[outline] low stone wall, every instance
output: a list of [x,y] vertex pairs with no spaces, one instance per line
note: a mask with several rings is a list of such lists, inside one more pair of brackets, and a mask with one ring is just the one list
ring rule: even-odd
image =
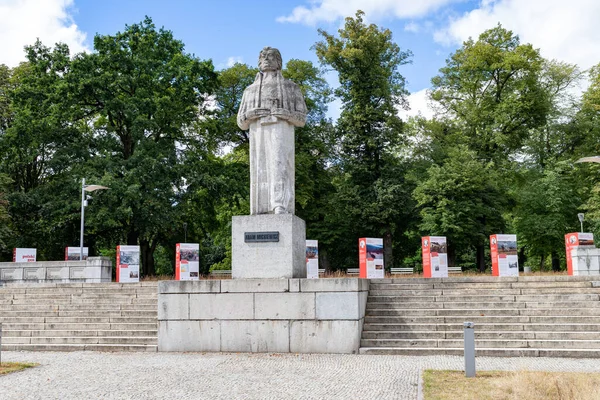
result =
[[158,330],[158,351],[196,351],[310,353],[358,353],[368,294],[369,280],[356,278],[334,279],[245,279],[190,281],[163,281],[159,283],[158,306],[159,332]]
[[580,246],[572,249],[571,252],[572,256],[573,276],[594,276],[600,275],[600,248],[596,248],[592,246]]
[[80,261],[51,261],[20,263],[8,262],[0,263],[0,285],[31,283],[90,283],[111,282],[112,278],[112,261],[107,257],[90,257],[86,260]]

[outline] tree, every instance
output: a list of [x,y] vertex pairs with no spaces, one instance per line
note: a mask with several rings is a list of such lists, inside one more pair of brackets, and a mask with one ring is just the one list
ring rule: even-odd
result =
[[482,273],[485,269],[484,247],[488,242],[489,235],[503,231],[504,223],[502,212],[505,207],[500,178],[493,163],[479,160],[475,152],[462,145],[448,150],[448,156],[442,164],[434,164],[428,169],[425,179],[419,183],[414,192],[414,196],[419,206],[422,219],[421,231],[436,235],[447,236],[449,244],[449,264],[453,265],[457,249],[475,248],[477,252],[477,266]]
[[499,25],[482,33],[477,41],[470,39],[446,61],[446,66],[440,69],[440,74],[432,79],[432,89],[431,98],[436,101],[441,115],[455,119],[461,124],[463,133],[469,137],[469,147],[476,151],[478,155],[488,160],[501,161],[520,148],[530,129],[543,125],[546,121],[549,104],[540,84],[540,76],[543,66],[543,60],[536,49],[530,44],[521,44],[518,36]]
[[578,183],[573,174],[573,165],[568,162],[562,161],[543,170],[530,170],[524,174],[521,184],[514,187],[517,204],[514,213],[514,224],[517,230],[521,246],[526,246],[530,255],[540,258],[540,270],[544,266],[546,257],[550,255],[553,261],[553,269],[559,269],[559,254],[557,249],[564,249],[564,235],[568,232],[577,231],[576,215],[582,202],[578,187]]
[[355,18],[347,18],[337,37],[322,30],[318,30],[324,40],[315,44],[315,51],[321,63],[337,72],[340,84],[334,93],[342,102],[342,111],[336,127],[340,143],[340,157],[336,166],[338,172],[334,182],[337,192],[331,196],[330,217],[331,237],[329,241],[336,244],[340,256],[339,263],[348,263],[356,253],[356,240],[347,240],[365,235],[383,236],[386,264],[391,267],[394,263],[392,250],[393,244],[392,236],[402,224],[410,197],[410,192],[405,189],[403,165],[396,156],[397,147],[402,141],[402,121],[397,115],[397,108],[406,105],[405,80],[398,69],[408,62],[411,55],[410,51],[402,51],[392,39],[392,31],[363,23],[363,11],[357,11]]
[[90,223],[95,231],[99,233],[117,229],[129,245],[140,244],[143,270],[145,274],[154,274],[154,251],[160,242],[173,233],[177,219],[176,207],[185,188],[181,168],[180,142],[199,138],[188,137],[188,129],[206,110],[207,100],[214,91],[217,81],[211,61],[202,61],[184,52],[184,43],[173,38],[172,32],[156,28],[149,17],[141,23],[132,25],[114,35],[97,35],[94,40],[94,53],[77,55],[68,78],[81,110],[79,116],[93,123],[93,147],[84,172],[112,189],[102,194],[104,210],[96,212]]

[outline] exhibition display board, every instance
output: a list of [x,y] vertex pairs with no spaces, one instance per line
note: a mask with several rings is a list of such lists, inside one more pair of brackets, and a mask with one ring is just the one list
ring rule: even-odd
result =
[[424,277],[427,278],[448,277],[447,243],[446,241],[446,237],[429,236],[425,237],[422,237],[422,248],[423,270]]
[[307,279],[318,279],[319,275],[318,248],[318,240],[306,240],[306,257]]
[[37,252],[36,248],[14,248],[13,251],[13,262],[36,262],[36,258]]
[[[80,260],[80,256],[81,248],[79,247],[66,247],[65,250],[65,261],[76,261]],[[89,251],[88,247],[84,247],[83,250],[83,256],[82,260],[86,260],[88,257]]]
[[199,280],[199,243],[176,243],[175,264],[175,280]]
[[566,256],[568,275],[573,275],[573,267],[572,250],[577,247],[582,246],[594,246],[594,242],[593,233],[573,232],[575,233],[569,233],[565,235]]
[[517,246],[517,235],[496,234],[490,236],[490,244],[492,263],[492,275],[500,277],[509,276],[518,276],[519,274]]
[[359,238],[359,277],[370,279],[385,278],[385,274],[383,252],[383,239],[379,238]]
[[121,245],[117,246],[116,259],[117,268],[116,275],[116,281],[123,283],[132,283],[139,282],[140,258],[140,247],[131,245]]

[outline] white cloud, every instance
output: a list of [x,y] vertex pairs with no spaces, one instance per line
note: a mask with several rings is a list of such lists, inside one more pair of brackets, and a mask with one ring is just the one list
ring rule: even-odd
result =
[[421,28],[420,25],[414,22],[410,22],[404,26],[404,31],[415,33],[416,33],[420,32]]
[[24,45],[33,45],[38,37],[45,46],[53,47],[58,41],[68,44],[72,55],[87,50],[84,43],[86,36],[73,21],[70,10],[74,0],[0,0],[0,63],[10,66],[15,66],[25,60]]
[[429,103],[428,93],[429,89],[426,88],[419,91],[411,93],[408,98],[408,101],[410,106],[410,110],[406,110],[400,109],[398,114],[401,118],[405,120],[410,117],[421,116],[428,119],[432,119],[435,113],[431,107]]
[[383,17],[412,18],[421,17],[446,5],[460,0],[310,0],[310,7],[304,6],[299,6],[293,9],[292,13],[287,16],[281,16],[277,18],[278,22],[302,23],[308,25],[315,25],[318,21],[333,22],[341,18],[354,15],[357,10],[363,10],[370,19],[375,19]]
[[475,39],[485,30],[493,27],[500,23],[520,36],[522,43],[531,43],[535,48],[539,48],[543,57],[578,64],[581,68],[586,69],[600,62],[600,30],[598,26],[600,15],[600,0],[572,0],[567,2],[563,0],[485,0],[480,3],[479,7],[451,21],[448,27],[437,32],[433,38],[441,44],[460,44],[471,36]]
[[243,57],[239,56],[233,56],[228,58],[227,63],[226,62],[227,67],[231,67],[235,65],[237,63],[243,63]]

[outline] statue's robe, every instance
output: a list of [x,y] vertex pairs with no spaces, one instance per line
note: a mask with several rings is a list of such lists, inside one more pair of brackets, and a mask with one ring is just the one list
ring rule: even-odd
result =
[[237,117],[238,126],[243,130],[249,129],[250,147],[250,164],[251,198],[250,215],[274,213],[294,213],[295,193],[295,152],[294,127],[302,127],[305,123],[307,110],[300,88],[294,83],[283,78],[280,71],[258,73],[254,83],[245,89]]

